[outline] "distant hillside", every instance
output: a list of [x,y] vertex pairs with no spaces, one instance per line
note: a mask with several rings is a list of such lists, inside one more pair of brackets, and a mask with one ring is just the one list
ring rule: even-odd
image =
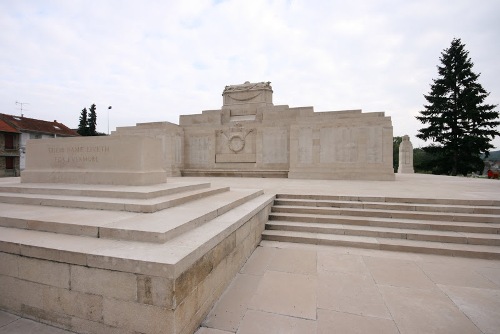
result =
[[483,154],[482,159],[493,161],[500,161],[500,150],[496,150],[498,151],[491,151],[488,157],[486,159]]

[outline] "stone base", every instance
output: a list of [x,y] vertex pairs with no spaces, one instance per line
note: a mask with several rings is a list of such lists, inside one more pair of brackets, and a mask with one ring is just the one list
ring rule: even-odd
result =
[[176,277],[166,277],[156,274],[125,271],[119,267],[112,267],[113,258],[108,258],[108,269],[94,263],[74,263],[60,259],[47,259],[47,252],[37,248],[31,249],[28,254],[27,248],[19,253],[0,252],[0,309],[41,322],[80,333],[176,333],[191,334],[197,329],[214,304],[259,243],[269,208],[265,208],[260,214],[255,215],[219,242],[196,261],[182,271],[180,263],[177,267],[181,270]]
[[398,173],[401,174],[413,174],[414,172],[414,170],[412,166],[399,166],[398,169]]
[[210,177],[214,176],[223,177],[245,177],[268,178],[287,178],[288,174],[288,170],[248,170],[226,169],[183,169],[182,172],[182,176],[189,176]]
[[134,186],[151,185],[163,183],[167,181],[166,173],[163,171],[139,172],[113,171],[87,171],[69,170],[53,172],[54,171],[38,170],[28,170],[22,172],[22,183],[56,183],[79,184],[87,184],[120,185]]
[[27,155],[26,168],[21,174],[21,182],[26,183],[61,183],[84,184],[135,185],[152,185],[166,182],[167,175],[162,165],[161,143],[159,139],[134,136],[97,136],[95,137],[78,137],[29,140],[27,144]]
[[[173,207],[153,213],[138,213],[118,211],[12,204],[8,201],[0,204],[0,309],[58,327],[81,333],[159,333],[190,334],[194,332],[260,241],[274,198],[259,191],[244,189],[232,189],[225,192],[217,192],[208,197],[192,196],[192,191],[184,189],[191,198]],[[119,197],[140,196],[147,190],[163,199],[176,197],[182,194],[155,186],[145,187],[110,187],[106,190],[103,186],[86,187],[70,185],[60,196],[80,202],[83,196],[106,202]],[[19,196],[22,188],[28,197],[43,196],[51,189],[25,184],[18,186],[14,184],[3,189]],[[153,234],[166,236],[155,242],[144,237]]]
[[288,173],[288,178],[293,179],[307,179],[330,180],[348,180],[387,181],[395,181],[395,176],[392,168],[386,172],[382,170],[376,170],[372,171],[368,170],[351,171],[353,170],[333,171],[292,171]]

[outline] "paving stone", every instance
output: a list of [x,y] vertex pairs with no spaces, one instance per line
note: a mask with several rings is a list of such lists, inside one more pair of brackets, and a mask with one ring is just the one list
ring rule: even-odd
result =
[[481,332],[471,320],[443,293],[439,291],[385,286],[380,286],[379,288],[382,295],[401,334],[440,333],[461,333],[480,334]]
[[316,320],[316,296],[317,280],[316,276],[270,271],[266,271],[261,280],[256,291],[249,304],[250,309],[290,316]]
[[316,321],[306,319],[283,315],[252,310],[248,310],[245,315],[238,330],[238,334],[270,333],[285,333],[293,334],[312,333],[316,333],[316,328],[317,326]]
[[500,290],[498,290],[453,286],[438,285],[450,298],[467,317],[484,333],[493,334],[499,332],[500,326]]
[[250,258],[247,261],[241,270],[241,273],[245,274],[258,275],[263,275],[268,268],[270,262],[279,250],[277,248],[269,247],[257,247]]
[[331,272],[337,272],[350,274],[369,275],[370,273],[367,268],[364,261],[362,256],[349,254],[337,254],[330,251],[324,250],[318,250],[318,270],[326,271]]
[[391,316],[384,302],[372,277],[367,275],[349,274],[338,272],[318,272],[318,308],[355,314],[365,316],[369,316],[387,319],[391,319]]
[[260,277],[253,275],[237,274],[236,276],[209,314],[203,324],[206,327],[216,328],[233,332],[237,331],[241,321],[247,310],[248,304],[260,281]]
[[395,259],[386,259],[370,257],[365,257],[363,258],[375,281],[379,285],[385,285],[424,289],[435,289],[434,283],[429,279],[415,262]]
[[347,313],[321,309],[318,309],[317,334],[328,334],[332,333],[353,334],[375,333],[394,334],[399,334],[398,329],[393,320],[378,318],[377,317],[363,316]]
[[20,318],[19,316],[9,313],[2,311],[0,311],[0,327],[2,327],[10,323],[15,321]]
[[74,332],[72,332],[61,329],[27,319],[20,319],[0,328],[0,333],[3,334],[70,334]]
[[444,266],[440,263],[425,262],[419,263],[419,265],[429,278],[436,284],[483,288],[487,288],[494,289],[498,287],[497,285],[475,271],[474,268],[464,264],[457,263]]
[[270,261],[268,266],[268,270],[309,275],[315,275],[317,270],[317,256],[316,251],[295,249],[283,250],[278,249],[274,256]]

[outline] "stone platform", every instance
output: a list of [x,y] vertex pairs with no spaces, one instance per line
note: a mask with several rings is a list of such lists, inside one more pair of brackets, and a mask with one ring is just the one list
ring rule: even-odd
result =
[[111,333],[193,333],[216,300],[258,244],[274,196],[265,194],[260,190],[214,187],[205,182],[173,181],[165,184],[141,187],[20,183],[18,179],[2,179],[0,185],[0,308],[32,319],[76,332]]
[[[263,240],[245,265],[241,267],[259,241],[276,194],[361,198],[371,200],[355,202],[382,211],[381,206],[396,205],[391,201],[375,202],[375,198],[411,198],[413,203],[398,203],[411,206],[431,200],[462,206],[481,201],[488,207],[496,206],[500,193],[499,181],[412,174],[397,174],[395,182],[377,181],[358,181],[222,178],[170,178],[171,185],[208,184],[222,192],[152,213],[55,207],[39,205],[7,203],[9,215],[1,208],[0,241],[1,260],[0,308],[78,332],[152,332],[193,333],[201,321],[200,333],[254,333],[262,330],[261,325],[270,330],[286,332],[300,328],[305,332],[327,333],[332,330],[349,333],[348,330],[411,333],[427,332],[454,333],[462,330],[473,333],[494,333],[498,325],[500,274],[498,261],[392,251],[358,248],[354,241],[349,248]],[[178,218],[195,210],[199,215],[208,214],[203,222],[186,218],[185,224],[192,224],[188,231],[171,232],[178,228]],[[15,179],[1,179],[0,184],[4,189],[26,187]],[[228,198],[237,194],[246,201],[226,212]],[[210,312],[211,307],[232,279],[231,285]],[[89,234],[79,234],[67,217]],[[135,240],[122,240],[123,233],[133,235]],[[72,190],[77,198],[84,189],[80,187]],[[148,220],[140,217],[157,217],[147,229]],[[278,199],[274,206],[285,206]],[[11,226],[25,220],[26,225]],[[486,222],[467,222],[479,226]],[[248,187],[264,191],[247,191]],[[105,239],[100,233],[111,233]],[[310,209],[325,209],[316,205]]]

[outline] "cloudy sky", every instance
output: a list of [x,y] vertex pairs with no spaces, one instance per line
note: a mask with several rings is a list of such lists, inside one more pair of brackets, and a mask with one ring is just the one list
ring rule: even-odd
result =
[[[361,109],[366,112],[383,111],[393,119],[394,135],[409,135],[415,147],[425,146],[415,136],[421,125],[415,118],[425,102],[423,95],[428,93],[443,49],[448,48],[453,38],[461,38],[473,60],[475,73],[482,73],[479,81],[490,94],[487,103],[500,105],[500,0],[276,0],[184,0],[180,1],[70,0],[0,0],[0,113],[19,114],[22,101],[25,117],[59,121],[71,127],[77,127],[80,111],[94,102],[97,106],[99,131],[108,132],[108,105],[112,106],[109,116],[109,130],[141,122],[164,121],[178,123],[179,115],[199,113],[207,109],[219,109],[222,105],[222,92],[225,85],[249,82],[272,81],[274,105],[286,104],[291,107],[312,106],[318,111]],[[493,144],[500,149],[500,137]]]

